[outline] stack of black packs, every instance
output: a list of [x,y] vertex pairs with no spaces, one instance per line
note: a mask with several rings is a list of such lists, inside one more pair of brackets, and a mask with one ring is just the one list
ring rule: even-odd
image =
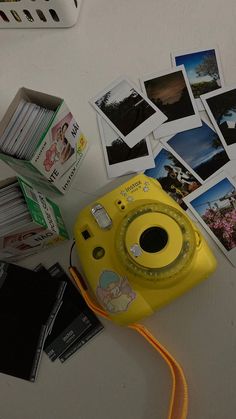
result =
[[90,310],[74,285],[69,279],[59,264],[57,263],[50,268],[49,272],[52,278],[60,280],[66,283],[65,289],[63,294],[61,306],[56,317],[54,315],[54,320],[45,343],[44,349],[52,361],[56,360],[58,358],[62,363],[66,360],[86,343],[94,336],[103,330],[103,326],[94,313]]
[[103,326],[94,314],[87,306],[79,293],[59,264],[52,266],[48,271],[41,265],[34,271],[16,265],[0,262],[0,331],[1,335],[0,356],[0,372],[30,381],[35,381],[43,349],[52,361],[59,359],[62,363],[93,337],[102,330]]

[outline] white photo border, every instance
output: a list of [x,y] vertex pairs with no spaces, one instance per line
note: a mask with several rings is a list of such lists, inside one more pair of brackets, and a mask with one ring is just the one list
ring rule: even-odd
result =
[[[95,109],[103,118],[119,135],[127,144],[130,148],[134,146],[149,134],[157,127],[161,125],[167,118],[143,93],[138,87],[125,76],[122,76],[110,83],[110,84],[91,99],[89,101],[90,103]],[[155,110],[155,113],[148,118],[131,132],[125,136],[119,130],[97,105],[96,102],[98,100],[117,85],[123,81],[126,81],[148,104],[151,108]]]
[[213,239],[220,249],[230,261],[233,266],[236,267],[236,247],[228,251],[223,245],[210,228],[204,221],[192,205],[191,201],[200,196],[218,183],[224,179],[228,179],[231,184],[236,188],[236,183],[227,173],[223,171],[217,176],[210,180],[204,184],[196,190],[191,193],[191,196],[187,196],[183,198],[184,201],[188,207],[212,239]]

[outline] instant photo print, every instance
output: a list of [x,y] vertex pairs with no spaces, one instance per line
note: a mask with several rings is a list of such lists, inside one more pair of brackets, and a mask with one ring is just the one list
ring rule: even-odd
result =
[[156,128],[162,124],[167,118],[133,83],[126,78],[122,77],[112,83],[101,92],[91,99],[90,103],[105,121],[116,131],[120,138],[124,140],[129,147],[133,147],[142,140]]
[[[214,272],[217,264],[215,258],[201,233],[181,208],[163,190],[158,182],[142,174],[133,177],[106,195],[91,203],[81,211],[75,223],[74,232],[77,250],[88,284],[99,304],[108,315],[111,320],[120,325],[134,325],[138,321],[150,315],[182,294]],[[86,227],[92,234],[87,241],[82,233]]]
[[201,184],[197,179],[191,172],[191,169],[187,168],[185,164],[178,159],[168,150],[160,144],[155,148],[154,155],[155,167],[147,170],[143,173],[146,175],[157,180],[161,185],[164,191],[168,193],[183,209],[187,208],[183,198],[191,193],[198,188]]
[[210,93],[201,96],[204,105],[210,119],[223,144],[228,151],[229,155],[232,159],[236,159],[236,86],[228,88],[222,88]]
[[236,235],[235,231],[236,209],[236,183],[229,175],[224,172],[222,173],[203,185],[189,196],[184,198],[184,200],[189,208],[193,213],[232,264],[232,265],[236,267]]
[[155,166],[152,150],[150,143],[149,138],[142,139],[141,141],[131,148],[126,143],[107,123],[103,118],[98,115],[97,117],[99,129],[107,172],[109,178],[117,177],[129,173],[141,171]]
[[180,131],[184,131],[201,125],[201,121],[195,101],[189,83],[184,66],[180,66],[160,73],[151,74],[142,78],[141,83],[143,90],[154,105],[158,107],[168,118],[161,126],[154,130],[154,137],[157,139],[167,136]]
[[200,97],[202,95],[215,90],[223,86],[224,85],[223,76],[219,54],[217,46],[216,48],[203,49],[181,52],[175,52],[171,54],[173,66],[184,65],[191,88],[198,107],[199,111],[204,111],[204,106]]
[[[0,124],[0,158],[21,175],[33,181],[36,187],[64,194],[67,192],[76,173],[86,153],[88,146],[87,141],[64,100],[60,98],[25,88],[21,88],[14,98]],[[41,119],[41,113],[47,111],[49,113],[48,117]]]
[[171,151],[176,158],[181,160],[190,167],[196,178],[202,183],[207,180],[216,175],[229,163],[230,159],[218,135],[206,119],[202,117],[202,127],[195,128],[182,132],[180,132],[173,136],[165,138],[161,140],[165,147]]

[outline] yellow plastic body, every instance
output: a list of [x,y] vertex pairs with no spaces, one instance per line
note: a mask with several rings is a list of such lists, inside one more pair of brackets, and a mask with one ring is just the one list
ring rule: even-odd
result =
[[[206,241],[195,225],[175,201],[166,193],[162,189],[159,182],[142,174],[134,177],[116,189],[92,203],[81,211],[77,219],[74,230],[77,249],[87,282],[94,295],[116,323],[123,325],[134,323],[144,317],[151,315],[154,311],[167,304],[205,279],[216,269],[216,260]],[[152,248],[143,250],[140,244],[144,233],[153,227],[164,232],[161,248],[157,250]],[[101,228],[93,215],[92,210],[97,204],[101,205],[110,217],[111,225],[106,228]],[[149,246],[147,234],[145,243]]]

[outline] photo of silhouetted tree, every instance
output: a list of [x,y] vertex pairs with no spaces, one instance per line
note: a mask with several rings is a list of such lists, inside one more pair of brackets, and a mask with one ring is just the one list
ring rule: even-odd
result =
[[234,89],[227,92],[222,93],[218,95],[207,99],[208,106],[210,107],[211,111],[215,118],[217,123],[220,124],[223,117],[231,116],[232,112],[236,112],[236,89]]
[[[231,145],[236,143],[236,89],[228,91],[206,100],[216,121],[227,144],[227,145]],[[230,125],[227,123],[230,122]]]
[[151,106],[150,107],[149,103],[125,80],[115,87],[115,94],[112,89],[105,94],[95,102],[96,104],[104,113],[109,119],[118,129],[124,136],[128,135],[131,132],[155,113],[155,109]]
[[147,144],[145,139],[141,140],[138,144],[131,148],[120,138],[118,138],[112,142],[111,146],[107,146],[106,148],[108,157],[109,164],[111,165],[138,158],[146,156],[148,156],[148,151]]

